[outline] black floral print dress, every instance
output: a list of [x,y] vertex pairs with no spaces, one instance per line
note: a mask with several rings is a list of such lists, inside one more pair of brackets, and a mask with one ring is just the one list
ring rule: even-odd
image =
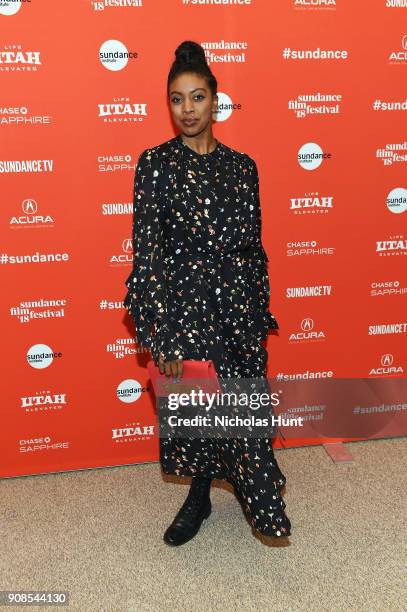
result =
[[[237,151],[218,141],[215,150],[206,154],[195,153],[179,135],[161,144],[143,151],[138,160],[134,181],[133,270],[125,282],[128,290],[124,303],[135,322],[136,338],[140,346],[149,348],[156,364],[160,353],[167,359],[213,360],[219,378],[265,377],[268,354],[262,343],[271,328],[278,328],[277,320],[269,310],[270,287],[267,266],[268,259],[261,241],[261,215],[257,166],[249,155]],[[252,526],[266,535],[282,536],[291,534],[291,524],[284,511],[286,505],[280,493],[286,481],[275,459],[270,438],[186,439],[160,438],[160,462],[165,473],[186,476],[197,475],[226,480],[232,483]]]

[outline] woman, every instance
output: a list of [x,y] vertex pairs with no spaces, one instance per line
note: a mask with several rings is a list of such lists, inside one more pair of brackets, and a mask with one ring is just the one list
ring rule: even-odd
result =
[[[135,174],[133,236],[134,268],[125,282],[128,289],[124,302],[134,320],[139,345],[150,349],[155,362],[167,376],[183,376],[183,359],[213,360],[219,378],[266,377],[267,352],[262,344],[270,328],[279,327],[268,307],[269,297],[268,260],[261,241],[261,219],[257,166],[252,158],[231,148],[214,138],[212,131],[212,116],[217,110],[217,82],[207,63],[203,48],[195,42],[184,41],[177,49],[168,77],[167,90],[173,121],[180,132],[176,137],[141,153]],[[160,461],[165,473],[192,477],[189,494],[164,535],[164,541],[170,545],[180,545],[193,538],[211,511],[209,492],[211,479],[223,479],[232,483],[252,526],[264,535],[278,537],[291,535],[291,524],[284,512],[285,504],[280,493],[286,481],[275,460],[271,440],[267,438],[191,439],[160,438]]]

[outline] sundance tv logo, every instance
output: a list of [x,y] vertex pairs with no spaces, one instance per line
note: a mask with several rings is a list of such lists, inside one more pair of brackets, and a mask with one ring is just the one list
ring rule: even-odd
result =
[[112,39],[104,42],[99,49],[99,56],[102,66],[111,71],[119,71],[123,69],[127,66],[129,59],[135,59],[138,57],[138,53],[133,51],[133,52],[128,51],[127,47],[119,40]]

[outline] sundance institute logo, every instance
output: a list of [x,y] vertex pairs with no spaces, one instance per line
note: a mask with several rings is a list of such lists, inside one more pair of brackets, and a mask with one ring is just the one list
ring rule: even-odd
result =
[[120,41],[112,39],[104,42],[99,49],[99,58],[103,66],[107,69],[113,71],[119,71],[123,69],[127,66],[129,59],[135,59],[138,57],[138,53],[129,51],[125,45]]

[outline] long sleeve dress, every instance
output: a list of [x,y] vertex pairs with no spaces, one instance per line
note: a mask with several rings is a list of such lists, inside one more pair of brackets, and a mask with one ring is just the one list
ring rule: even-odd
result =
[[[123,302],[135,322],[136,338],[140,346],[149,348],[156,364],[161,353],[166,361],[178,358],[213,361],[219,378],[265,377],[268,354],[262,343],[271,328],[278,328],[277,321],[269,309],[270,288],[267,267],[268,259],[261,241],[261,214],[257,165],[249,155],[237,151],[218,141],[215,151],[204,154],[195,153],[179,135],[161,144],[143,151],[139,158],[134,178],[133,269],[125,282],[128,291]],[[286,481],[275,459],[270,438],[190,439],[160,438],[160,462],[165,473],[186,476],[198,475],[227,480],[232,483],[252,526],[267,535],[282,536],[291,534],[291,524],[284,511],[285,503],[280,493]]]

